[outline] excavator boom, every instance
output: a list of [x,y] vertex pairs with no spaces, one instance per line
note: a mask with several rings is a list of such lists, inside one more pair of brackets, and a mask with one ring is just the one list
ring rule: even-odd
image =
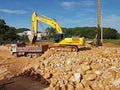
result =
[[50,18],[46,16],[41,16],[43,17],[38,16],[36,12],[35,11],[32,15],[32,35],[30,35],[28,36],[30,43],[34,43],[37,37],[38,29],[38,21],[40,21],[51,26],[51,27],[55,28],[58,34],[63,34],[62,30],[60,26],[55,20]]
[[53,46],[55,49],[55,46],[57,50],[70,51],[78,51],[78,48],[82,46],[84,46],[85,42],[84,36],[83,38],[64,38],[64,35],[62,29],[58,23],[53,19],[46,16],[41,16],[43,17],[37,16],[37,14],[35,11],[32,15],[32,24],[33,34],[29,36],[30,43],[34,43],[37,37],[38,29],[38,21],[40,21],[46,24],[47,24],[52,27],[55,28],[55,29],[57,33],[58,35],[59,33],[59,40],[57,37],[56,41],[55,39],[56,43],[55,42]]

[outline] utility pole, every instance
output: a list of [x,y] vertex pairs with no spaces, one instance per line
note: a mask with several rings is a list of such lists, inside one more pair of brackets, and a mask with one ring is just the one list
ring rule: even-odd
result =
[[102,19],[102,12],[101,14],[101,44],[103,44],[103,30]]
[[101,9],[100,5],[101,7],[100,3],[101,5],[100,0],[98,0],[98,18],[97,31],[97,38],[96,36],[97,40],[96,45],[98,46],[102,45],[101,40]]

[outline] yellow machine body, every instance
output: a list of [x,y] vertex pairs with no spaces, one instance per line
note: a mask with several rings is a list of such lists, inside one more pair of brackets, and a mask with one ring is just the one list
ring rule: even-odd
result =
[[[52,27],[55,28],[55,29],[57,33],[57,34],[62,35],[63,33],[61,26],[53,19],[46,16],[41,17],[37,16],[37,14],[35,11],[32,15],[32,24],[33,32],[32,30],[33,34],[30,36],[29,41],[30,39],[30,43],[34,43],[36,39],[38,31],[38,21],[40,21],[46,24],[47,24]],[[71,46],[79,48],[80,46],[84,46],[85,42],[85,38],[84,37],[82,38],[73,37],[71,38],[64,38],[59,41],[59,42],[53,44],[56,46],[60,46],[58,47],[64,46],[64,48],[67,46]]]

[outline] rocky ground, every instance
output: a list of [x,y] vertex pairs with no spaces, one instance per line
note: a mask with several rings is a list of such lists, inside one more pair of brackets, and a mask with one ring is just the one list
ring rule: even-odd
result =
[[[7,47],[3,46],[0,47],[0,79],[9,79],[13,77],[15,77],[22,76],[24,79],[28,77],[33,80],[40,83],[35,86],[45,84],[47,87],[49,84],[49,88],[45,89],[47,90],[79,90],[120,90],[120,47],[115,45],[107,44],[103,45],[105,46],[94,48],[85,48],[78,51],[80,52],[62,52],[51,49],[44,53],[41,57],[37,58],[32,58],[32,59],[24,57],[14,58],[16,57],[11,56]],[[43,90],[43,88],[40,89],[40,86],[39,88],[34,90]],[[29,90],[28,88],[26,89],[21,89],[24,90]],[[10,90],[10,88],[6,90]]]
[[120,48],[112,48],[101,47],[97,48],[92,48],[90,51],[89,49],[78,51],[80,52],[56,52],[53,50],[51,50],[47,52],[41,57],[40,58],[41,61],[39,66],[37,70],[44,78],[49,80],[50,82],[50,86],[51,90],[53,90],[53,88],[61,88],[64,90],[86,90],[120,90]]

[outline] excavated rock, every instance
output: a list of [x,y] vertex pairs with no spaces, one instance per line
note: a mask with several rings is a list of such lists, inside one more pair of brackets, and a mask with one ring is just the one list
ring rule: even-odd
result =
[[36,72],[40,75],[47,81],[50,83],[50,89],[53,90],[119,90],[120,88],[120,48],[111,48],[100,47],[96,48],[92,48],[91,50],[84,50],[84,49],[78,52],[68,52],[56,51],[53,49],[51,49],[44,53],[39,59],[39,65],[36,70]]
[[78,89],[80,90],[84,89],[87,90],[102,89],[120,88],[119,86],[120,86],[120,65],[119,66],[120,60],[120,48],[107,48],[101,47],[99,48],[93,48],[92,50],[76,52],[56,52],[53,50],[49,50],[49,52],[48,53],[53,53],[52,55],[48,54],[47,55],[47,51],[44,56],[46,56],[44,60],[39,60],[41,61],[40,66],[42,63],[43,67],[40,69],[44,69],[44,72],[50,73],[49,74],[48,76],[52,74],[53,76],[50,78],[51,84],[50,86],[53,87],[59,86],[60,87],[63,89],[70,90]]

